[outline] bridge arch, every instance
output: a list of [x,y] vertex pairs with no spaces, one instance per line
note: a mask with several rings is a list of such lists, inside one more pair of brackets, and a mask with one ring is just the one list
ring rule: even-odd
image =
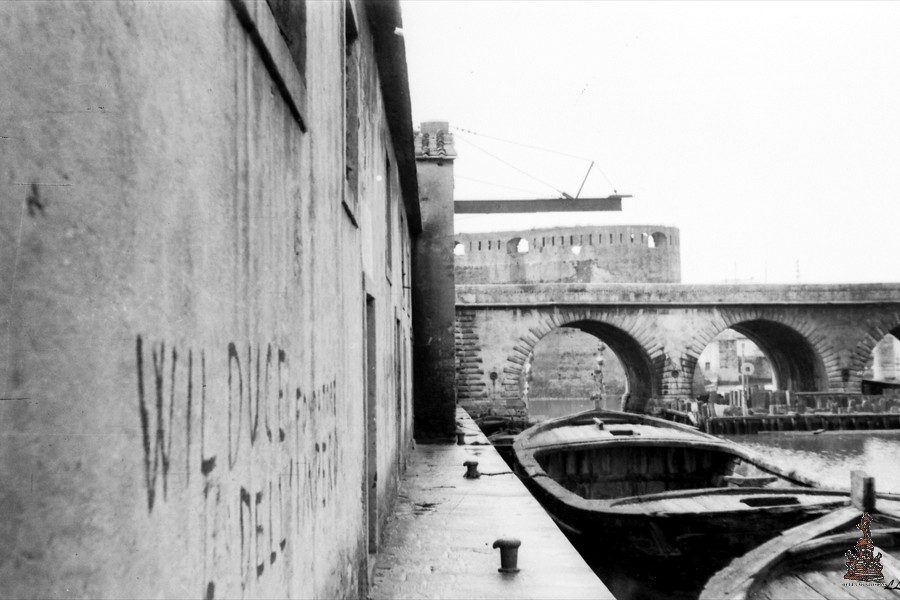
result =
[[735,324],[730,327],[754,342],[766,356],[772,366],[776,389],[800,391],[824,391],[828,389],[828,378],[826,368],[820,354],[806,338],[794,329],[778,322],[759,319]]
[[764,354],[772,367],[775,386],[777,390],[807,391],[825,391],[829,389],[830,372],[826,364],[836,361],[835,350],[821,338],[812,336],[813,331],[803,331],[792,323],[786,323],[776,315],[752,314],[724,314],[724,320],[719,327],[708,331],[696,341],[690,353],[692,359],[685,366],[691,379],[701,352],[721,332],[731,329],[743,335],[755,344]]
[[543,315],[539,325],[520,337],[504,368],[505,377],[504,386],[508,393],[517,394],[520,399],[525,391],[526,365],[533,354],[535,346],[549,333],[563,327],[574,328],[589,334],[601,341],[617,356],[625,372],[628,402],[626,408],[632,410],[641,410],[650,399],[659,395],[661,388],[659,370],[655,366],[663,360],[661,346],[644,333],[645,329],[638,327],[637,319],[624,319],[606,311],[574,311],[563,314]]

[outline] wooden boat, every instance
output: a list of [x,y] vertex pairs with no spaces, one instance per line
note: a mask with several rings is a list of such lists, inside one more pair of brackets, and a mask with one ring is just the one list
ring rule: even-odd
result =
[[700,600],[745,599],[774,600],[886,598],[890,593],[884,589],[900,590],[900,508],[900,502],[879,497],[876,507],[865,511],[859,506],[844,507],[824,517],[789,530],[733,561],[710,580],[700,596]]
[[500,431],[488,436],[488,439],[501,457],[509,464],[512,464],[513,460],[513,445],[518,433],[514,433],[505,431]]
[[[814,480],[771,464],[747,448],[699,431],[689,426],[638,414],[594,410],[543,422],[521,433],[513,444],[517,471],[540,502],[588,559],[613,561],[637,576],[658,577],[675,572],[688,587],[705,581],[732,559],[790,528],[850,504],[849,492],[824,489]],[[671,584],[662,576],[660,583],[663,589]]]

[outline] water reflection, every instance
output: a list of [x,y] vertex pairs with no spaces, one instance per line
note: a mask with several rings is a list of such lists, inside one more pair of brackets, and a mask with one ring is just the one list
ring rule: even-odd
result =
[[854,432],[826,432],[816,435],[805,432],[776,433],[768,434],[723,436],[745,445],[765,456],[771,461],[786,468],[801,471],[820,480],[828,486],[849,489],[851,470],[863,470],[875,478],[877,491],[900,493],[900,431],[858,431]]

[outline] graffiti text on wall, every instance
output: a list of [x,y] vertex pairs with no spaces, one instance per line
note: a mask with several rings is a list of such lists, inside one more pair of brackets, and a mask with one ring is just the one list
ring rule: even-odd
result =
[[[231,581],[238,576],[243,591],[276,567],[280,556],[288,552],[289,540],[301,538],[317,508],[326,506],[337,486],[338,470],[336,381],[308,390],[291,380],[287,351],[274,345],[226,345],[217,370],[204,350],[181,349],[161,341],[149,343],[137,335],[135,349],[139,416],[148,513],[179,495],[179,502],[200,503],[203,556],[203,592],[208,599],[216,595],[217,577]],[[229,573],[227,565],[240,564],[239,573]],[[200,477],[192,487],[192,474]]]

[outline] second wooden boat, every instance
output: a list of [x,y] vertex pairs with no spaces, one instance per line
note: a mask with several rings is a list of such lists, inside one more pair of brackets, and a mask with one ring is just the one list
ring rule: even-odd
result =
[[860,502],[789,530],[734,560],[709,581],[700,596],[701,600],[757,600],[848,599],[885,598],[900,589],[900,503],[895,496],[885,496],[868,506]]

